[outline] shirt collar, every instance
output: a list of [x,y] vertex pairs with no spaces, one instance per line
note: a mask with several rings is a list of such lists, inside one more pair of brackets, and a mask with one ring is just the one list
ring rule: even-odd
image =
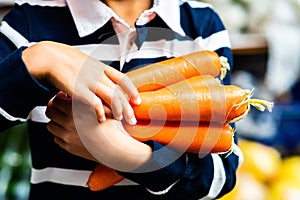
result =
[[[80,37],[84,37],[94,32],[98,29],[105,25],[112,17],[124,24],[127,23],[121,18],[111,9],[99,0],[84,0],[86,1],[78,0],[65,0],[70,10]],[[141,17],[145,17],[148,14],[153,12],[160,16],[161,19],[174,31],[182,35],[186,35],[185,34],[180,24],[180,12],[179,8],[180,0],[154,0],[153,7],[142,14]]]
[[167,25],[174,31],[184,36],[186,34],[185,33],[181,26],[180,19],[180,0],[154,0],[153,8],[154,10]]

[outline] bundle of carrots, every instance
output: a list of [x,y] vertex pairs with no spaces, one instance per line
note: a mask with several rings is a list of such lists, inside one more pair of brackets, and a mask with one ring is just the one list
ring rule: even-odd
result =
[[[142,104],[133,107],[138,123],[134,126],[123,123],[124,128],[131,136],[140,141],[154,140],[182,152],[188,151],[194,153],[219,153],[230,152],[233,142],[234,131],[229,124],[238,121],[244,118],[250,110],[251,105],[262,111],[266,108],[271,112],[274,103],[258,99],[251,99],[252,91],[243,89],[234,85],[222,85],[220,79],[222,80],[230,68],[225,57],[219,57],[217,53],[209,51],[201,51],[149,65],[148,66],[126,73],[138,89],[142,100]],[[99,164],[94,170],[90,176],[87,184],[91,190],[95,191],[102,190],[120,181],[124,178],[117,174],[115,170]]]

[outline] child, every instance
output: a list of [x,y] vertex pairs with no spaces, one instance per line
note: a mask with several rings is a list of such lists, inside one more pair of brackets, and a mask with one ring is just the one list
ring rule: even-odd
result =
[[[57,91],[61,90],[90,104],[94,105],[90,98],[97,87],[99,99],[97,105],[101,105],[100,100],[105,98],[108,105],[123,97],[112,98],[115,90],[105,88],[117,88],[111,84],[107,87],[101,86],[111,80],[116,83],[123,80],[121,75],[102,65],[105,63],[124,73],[137,67],[203,49],[212,50],[232,61],[228,34],[218,16],[209,5],[195,1],[173,0],[168,1],[112,0],[101,1],[95,0],[82,1],[66,0],[17,0],[14,9],[5,17],[1,27],[0,50],[1,60],[0,71],[1,85],[0,90],[3,97],[0,102],[1,114],[1,130],[24,121],[28,120],[32,165],[30,199],[56,198],[65,199],[117,199],[121,197],[131,199],[185,199],[218,198],[229,192],[235,185],[236,170],[241,157],[237,145],[233,145],[233,153],[226,158],[222,155],[210,154],[200,158],[197,154],[187,153],[181,155],[173,162],[166,165],[164,160],[178,153],[153,141],[146,143],[136,142],[129,147],[137,148],[143,156],[127,155],[131,158],[126,159],[107,149],[102,149],[109,162],[123,163],[124,169],[119,171],[126,179],[103,191],[92,192],[85,186],[90,173],[98,164],[83,147],[73,129],[60,133],[50,128],[55,137],[55,142],[46,127],[49,120],[45,115],[47,102]],[[121,119],[123,114],[128,122],[136,123],[126,100],[121,100],[116,106],[111,108],[115,119]],[[49,103],[49,109],[68,113],[64,98],[59,95]],[[99,125],[107,137],[113,137],[114,120],[104,120]],[[163,168],[159,170],[141,173],[129,173],[133,169],[150,163]],[[133,92],[132,102],[139,103],[135,89],[127,80],[125,84],[120,84],[130,97]],[[95,124],[88,124],[94,127],[85,126],[86,135],[99,133]],[[105,69],[109,69],[102,84],[93,84]],[[66,116],[70,123],[58,123],[63,131],[72,126],[71,116]],[[54,123],[60,115],[56,113],[51,118]],[[164,155],[158,154],[156,150],[164,148]],[[229,84],[229,75],[223,82]],[[70,140],[65,139],[65,135],[70,136]],[[24,63],[31,75],[25,70]],[[21,97],[26,97],[24,101],[20,101]],[[52,104],[57,100],[61,104]],[[99,114],[100,120],[105,115]],[[97,112],[103,113],[103,108]],[[44,66],[48,71],[44,73]],[[103,137],[98,140],[105,141]],[[55,60],[53,54],[58,57]],[[122,153],[127,149],[121,149]]]

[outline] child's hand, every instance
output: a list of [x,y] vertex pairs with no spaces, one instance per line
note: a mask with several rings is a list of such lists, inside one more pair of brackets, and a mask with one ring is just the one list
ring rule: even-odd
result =
[[52,120],[48,123],[47,128],[55,137],[55,142],[61,147],[71,153],[88,159],[95,160],[115,169],[123,171],[130,171],[144,164],[151,158],[152,152],[151,148],[147,145],[132,138],[124,129],[121,122],[109,118],[104,122],[98,123],[94,112],[90,108],[90,107],[77,100],[72,99],[68,99],[66,94],[59,92],[54,98],[50,100],[46,112],[46,116]]
[[60,92],[53,98],[49,101],[46,112],[46,116],[52,120],[47,124],[47,128],[54,136],[54,141],[62,148],[75,155],[91,160],[96,160],[87,150],[82,143],[79,137],[73,120],[72,107],[72,100],[66,96],[67,94]]
[[133,104],[139,104],[140,100],[138,92],[136,88],[129,78],[124,74],[113,68],[92,58],[80,51],[70,46],[54,42],[40,42],[24,50],[22,57],[26,66],[33,77],[42,82],[47,82],[53,85],[60,90],[65,92],[73,98],[78,99],[94,107],[99,121],[106,121],[105,113],[103,105],[105,103],[111,108],[114,118],[120,120],[124,117],[129,124],[135,124],[136,120],[130,102]]

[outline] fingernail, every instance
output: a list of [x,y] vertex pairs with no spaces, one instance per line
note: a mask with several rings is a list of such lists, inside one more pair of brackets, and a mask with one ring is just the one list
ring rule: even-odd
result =
[[130,126],[131,125],[135,125],[137,122],[138,121],[134,118],[131,118],[129,121]]
[[104,116],[102,116],[100,120],[102,122],[106,121],[106,117]]
[[123,119],[123,115],[121,115],[116,119],[120,121]]
[[139,95],[136,99],[135,103],[138,105],[141,104],[141,99]]

